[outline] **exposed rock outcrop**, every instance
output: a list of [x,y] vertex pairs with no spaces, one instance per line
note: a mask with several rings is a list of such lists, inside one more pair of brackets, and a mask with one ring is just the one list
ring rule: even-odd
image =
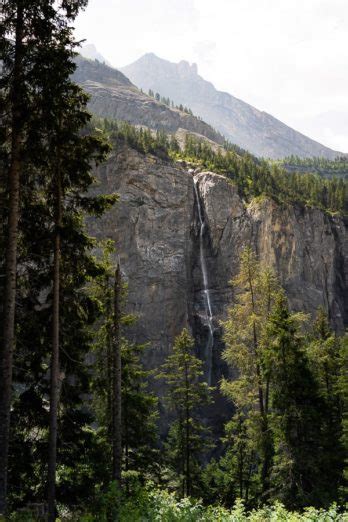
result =
[[[118,192],[121,200],[100,220],[89,220],[90,233],[100,238],[111,238],[115,240],[124,278],[128,283],[128,310],[138,316],[138,321],[126,334],[138,343],[149,342],[144,363],[149,368],[157,368],[171,351],[174,339],[187,325],[195,337],[197,353],[204,362],[206,379],[214,385],[228,372],[220,356],[223,346],[220,323],[233,299],[233,292],[229,283],[238,270],[240,253],[246,245],[252,245],[262,260],[275,266],[287,293],[292,309],[314,313],[319,306],[323,306],[330,312],[332,323],[338,331],[348,324],[348,243],[347,224],[343,218],[328,216],[319,210],[288,206],[280,206],[266,199],[245,205],[239,196],[236,187],[222,176],[211,172],[192,173],[182,165],[170,163],[121,146],[97,172],[99,183],[97,190],[102,193]],[[221,435],[224,423],[231,413],[231,405],[217,391],[214,405],[203,412],[217,438]],[[204,224],[202,238],[200,234],[202,229],[194,187],[195,180]],[[164,390],[161,383],[155,380],[152,384],[161,398]],[[163,410],[161,431],[165,432],[168,426],[167,413]],[[208,279],[205,284],[202,269],[202,251]],[[211,308],[211,320],[207,314],[207,289]]]
[[233,296],[229,282],[238,270],[240,252],[250,243],[256,250],[261,259],[275,267],[286,290],[293,309],[314,313],[319,306],[324,306],[330,313],[332,322],[336,329],[343,330],[348,322],[348,243],[347,224],[343,218],[329,216],[319,210],[287,205],[281,206],[266,198],[245,205],[238,195],[236,187],[225,178],[212,172],[190,173],[182,165],[172,164],[150,156],[145,156],[127,148],[120,148],[98,171],[99,184],[98,191],[105,193],[116,191],[120,194],[120,201],[102,220],[89,222],[91,233],[97,236],[113,238],[116,242],[123,273],[129,284],[128,306],[130,311],[137,314],[139,319],[131,333],[138,342],[149,341],[150,345],[146,362],[149,367],[158,366],[170,351],[174,337],[188,324],[195,335],[198,353],[203,357],[208,332],[199,244],[200,225],[193,183],[196,179],[204,215],[205,227],[203,239],[215,333],[212,374],[213,383],[219,378],[223,369],[220,358],[219,319],[223,318]]

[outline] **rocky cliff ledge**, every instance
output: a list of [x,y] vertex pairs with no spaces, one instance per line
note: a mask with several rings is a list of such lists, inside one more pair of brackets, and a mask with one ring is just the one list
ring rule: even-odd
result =
[[[229,282],[238,270],[240,252],[245,245],[253,245],[262,260],[270,263],[275,267],[286,290],[292,307],[314,313],[319,306],[323,306],[329,311],[332,323],[337,330],[343,330],[348,324],[348,245],[347,222],[342,218],[329,216],[319,210],[292,206],[281,206],[268,199],[256,200],[247,205],[240,199],[235,186],[222,176],[209,172],[190,172],[182,165],[168,163],[157,158],[143,155],[127,148],[120,148],[98,171],[98,191],[103,193],[118,192],[121,200],[102,220],[89,222],[90,232],[100,238],[115,239],[124,277],[129,283],[128,309],[140,317],[132,332],[133,338],[139,342],[150,341],[150,347],[146,362],[150,368],[159,365],[170,351],[174,337],[188,324],[195,336],[198,352],[206,362],[206,370],[210,372],[214,384],[224,370],[220,360],[221,342],[218,320],[225,316],[227,308],[233,297]],[[207,350],[209,327],[207,316],[207,289],[209,294],[214,326],[214,344],[210,356]],[[207,280],[205,285],[202,271],[202,251],[205,258]],[[205,226],[200,224],[199,204]]]

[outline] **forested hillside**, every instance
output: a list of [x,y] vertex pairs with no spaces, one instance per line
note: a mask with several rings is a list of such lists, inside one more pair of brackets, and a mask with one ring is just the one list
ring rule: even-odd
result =
[[[139,151],[145,154],[149,153],[175,161],[184,161],[192,167],[210,170],[224,175],[237,185],[239,194],[248,201],[255,197],[268,196],[278,202],[302,204],[345,215],[348,213],[348,183],[343,176],[332,176],[328,177],[320,175],[313,169],[308,169],[308,172],[302,172],[295,167],[293,172],[289,172],[287,160],[281,165],[263,160],[259,160],[245,151],[226,142],[224,148],[220,147],[217,151],[212,148],[211,144],[203,139],[190,134],[186,135],[184,146],[180,147],[175,135],[169,135],[162,131],[152,132],[148,129],[139,129],[124,122],[119,122],[105,119],[101,120],[95,119],[95,124],[107,132],[114,143],[124,142]],[[336,164],[345,165],[344,161],[331,162],[327,160],[321,160],[332,171],[337,172]],[[314,160],[303,160],[303,163],[315,164]]]
[[295,171],[301,173],[316,173],[323,177],[333,178],[334,177],[347,179],[348,175],[348,162],[346,157],[342,156],[330,161],[324,158],[307,158],[305,159],[294,156],[290,156],[289,158],[285,158],[280,162],[288,171],[293,172]]
[[[346,520],[347,481],[347,338],[344,331],[348,324],[347,211],[347,180],[342,176],[324,178],[319,170],[304,175],[260,159],[227,142],[208,125],[193,116],[188,109],[141,93],[119,72],[93,61],[86,64],[90,80],[79,62],[73,28],[78,13],[87,7],[86,0],[2,1],[0,40],[3,64],[0,88],[0,347],[0,519],[18,521],[147,521]],[[131,118],[114,118],[131,106]],[[160,126],[157,114],[164,114],[167,130]],[[183,141],[178,138],[181,122],[186,124]],[[325,163],[325,169],[339,171],[340,167]],[[102,107],[93,117],[87,108]],[[90,99],[79,84],[87,86]]]

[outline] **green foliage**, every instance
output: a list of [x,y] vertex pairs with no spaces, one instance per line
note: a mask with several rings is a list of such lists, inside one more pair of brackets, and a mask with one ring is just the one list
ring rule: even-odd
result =
[[315,380],[311,372],[305,350],[304,338],[301,332],[297,314],[290,313],[284,296],[279,296],[268,320],[266,327],[269,366],[272,372],[271,380],[272,426],[274,441],[274,458],[271,481],[272,497],[280,500],[290,507],[302,507],[310,505],[328,505],[325,496],[326,491],[325,476],[326,471],[323,461],[320,432],[322,428],[322,405]]
[[101,126],[108,136],[115,149],[122,144],[126,144],[130,147],[144,154],[153,154],[163,159],[169,160],[169,154],[170,150],[177,150],[177,142],[171,138],[163,131],[152,131],[147,128],[137,128],[127,122],[104,119],[102,121],[95,118],[96,124]]
[[260,486],[257,471],[259,464],[259,457],[256,450],[255,438],[259,433],[254,433],[256,425],[254,419],[247,416],[237,409],[232,419],[225,425],[225,434],[222,440],[225,449],[224,453],[218,461],[212,460],[205,468],[202,475],[202,498],[206,504],[213,503],[231,507],[237,498],[242,498],[247,505],[253,501],[259,492]]
[[[144,479],[151,472],[156,473],[159,456],[156,447],[158,435],[157,430],[158,413],[157,404],[157,398],[148,388],[149,371],[145,370],[141,360],[148,345],[138,345],[129,341],[124,335],[121,340],[122,380],[122,437],[124,478],[127,483],[130,471],[135,472]],[[93,402],[98,422],[98,437],[105,440],[106,460],[104,472],[104,480],[100,483],[107,483],[110,474],[111,450],[111,382],[110,371],[113,328],[114,269],[112,261],[114,250],[111,241],[100,245],[102,249],[100,259],[105,271],[94,279],[90,286],[90,294],[97,304],[101,314],[101,319],[92,327],[94,339],[93,353],[94,357],[92,384]],[[135,318],[122,312],[121,322],[124,330],[129,325],[134,323]],[[124,308],[126,297],[126,289],[124,286],[122,299]]]
[[[242,253],[240,271],[234,280],[235,304],[230,308],[227,319],[224,323],[226,348],[223,355],[226,361],[237,374],[232,380],[222,380],[221,390],[232,400],[236,408],[236,413],[226,428],[226,452],[207,481],[219,479],[222,486],[221,500],[225,502],[226,490],[232,498],[242,497],[249,506],[266,499],[280,500],[289,508],[301,508],[309,505],[327,506],[343,494],[344,420],[342,416],[345,390],[344,367],[341,355],[345,343],[343,338],[337,338],[330,329],[325,314],[320,311],[311,334],[304,334],[303,325],[309,330],[308,318],[302,314],[289,312],[285,296],[272,272],[258,261],[254,253],[248,248]],[[221,481],[221,473],[227,481]]]
[[185,328],[175,340],[172,354],[169,355],[159,371],[157,378],[163,379],[167,387],[165,399],[170,408],[175,414],[175,419],[170,428],[167,443],[167,450],[169,461],[182,481],[181,485],[183,496],[190,495],[195,487],[195,481],[199,473],[199,466],[198,457],[202,455],[207,444],[207,430],[199,418],[199,408],[210,401],[210,389],[206,382],[202,381],[203,373],[203,362],[193,354],[194,341]]
[[[151,483],[145,488],[138,488],[132,497],[121,497],[119,517],[120,522],[234,522],[324,522],[343,522],[348,519],[346,513],[341,513],[335,504],[326,510],[311,508],[306,508],[302,513],[287,511],[280,502],[257,510],[247,511],[242,501],[237,500],[231,510],[218,506],[204,506],[201,501],[188,498],[179,499],[172,493],[154,488]],[[119,496],[118,492],[111,490],[105,494],[101,503],[102,509],[74,518],[80,522],[108,522],[108,509],[117,503]]]
[[284,166],[285,169],[290,172],[309,173],[316,173],[323,177],[333,178],[332,177],[348,179],[348,161],[346,156],[340,156],[332,160],[321,157],[307,158],[300,158],[296,156],[291,156],[281,160],[279,163]]
[[[15,507],[46,498],[46,478],[49,381],[49,358],[51,349],[52,307],[52,275],[53,241],[55,234],[55,188],[58,171],[62,187],[61,266],[60,359],[62,384],[60,394],[58,452],[58,493],[60,501],[68,503],[79,502],[93,491],[91,469],[99,460],[104,450],[88,428],[94,419],[89,398],[89,382],[90,368],[85,358],[92,345],[90,326],[98,317],[98,309],[86,290],[89,280],[104,270],[91,253],[96,243],[86,232],[84,222],[86,215],[99,216],[116,201],[116,196],[92,197],[88,192],[94,181],[92,168],[105,159],[109,146],[104,136],[91,125],[91,117],[86,108],[88,97],[70,78],[75,68],[74,60],[76,43],[73,39],[71,21],[85,2],[77,1],[71,2],[7,2],[14,11],[20,3],[24,5],[25,23],[23,69],[23,82],[19,87],[23,95],[21,99],[24,130],[21,141],[20,204],[18,263],[18,289],[16,299],[16,349],[14,357],[14,392],[13,396],[9,464],[9,500]],[[1,103],[10,102],[14,87],[11,83],[13,76],[13,42],[12,23],[15,18],[12,13],[11,22],[6,28],[5,41],[0,42],[8,49],[4,60],[1,81]],[[11,138],[8,111],[1,121],[1,162],[8,168],[8,151]],[[7,199],[5,200],[4,221],[6,227]]]
[[164,97],[159,94],[158,92],[154,93],[153,89],[149,89],[148,94],[149,96],[153,98],[157,101],[169,107],[177,109],[190,115],[193,116],[193,113],[191,109],[181,104],[179,105],[175,105],[173,101],[168,97]]
[[342,425],[341,432],[341,436],[338,447],[343,449],[343,462],[340,463],[343,465],[343,482],[340,489],[340,497],[344,503],[348,497],[348,417],[348,336],[346,335],[340,340],[339,357],[339,370],[336,381],[335,394],[339,395],[341,406]]
[[258,160],[249,154],[239,150],[233,150],[227,143],[226,151],[213,151],[209,144],[192,136],[187,136],[184,155],[187,160],[200,164],[208,169],[225,175],[237,184],[240,193],[246,200],[265,195],[281,203],[299,203],[324,209],[333,212],[348,213],[348,182],[341,179],[325,179],[314,173],[287,172],[280,164],[272,163],[262,160]]
[[344,438],[344,416],[346,411],[345,398],[348,394],[340,386],[341,379],[346,375],[347,364],[341,359],[344,352],[344,346],[347,342],[347,337],[340,337],[335,334],[330,327],[327,314],[320,308],[313,326],[313,331],[310,336],[307,351],[311,371],[317,383],[318,391],[322,406],[321,412],[322,416],[321,436],[322,434],[323,468],[325,472],[325,486],[321,494],[329,502],[337,498],[337,492],[343,487],[342,476],[344,465],[344,460],[347,449]]
[[333,213],[348,214],[348,181],[334,177],[330,179],[324,178],[315,173],[287,172],[280,163],[260,160],[236,146],[226,142],[224,147],[215,152],[210,144],[206,141],[190,135],[186,136],[184,150],[180,149],[174,136],[170,137],[162,131],[155,132],[145,128],[137,128],[126,122],[120,122],[96,119],[96,124],[101,126],[106,132],[115,147],[124,143],[144,154],[153,154],[165,160],[183,160],[189,164],[222,174],[237,185],[240,195],[248,202],[268,197],[281,204],[297,204],[320,208]]
[[237,371],[238,375],[233,381],[222,379],[221,391],[232,400],[237,410],[237,438],[239,447],[233,460],[236,466],[235,474],[238,479],[238,489],[249,501],[250,483],[259,481],[260,493],[265,497],[269,495],[269,487],[271,460],[273,450],[270,429],[270,387],[271,373],[267,358],[267,342],[265,336],[265,329],[276,299],[282,292],[274,273],[270,269],[259,262],[251,248],[246,248],[242,253],[239,273],[232,283],[236,293],[236,304],[229,309],[227,321],[223,323],[226,347],[222,357]]
[[158,467],[160,459],[159,451],[156,447],[158,440],[158,398],[149,391],[149,371],[145,370],[141,361],[148,347],[147,345],[137,345],[124,339],[122,346],[122,419],[123,431],[122,435],[124,450],[124,471],[135,470],[140,474],[141,480],[145,480],[146,476],[153,475],[159,472]]

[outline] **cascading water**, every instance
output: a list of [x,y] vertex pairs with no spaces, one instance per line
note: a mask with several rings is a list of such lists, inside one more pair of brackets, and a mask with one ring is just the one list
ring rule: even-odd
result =
[[213,355],[214,335],[213,318],[210,293],[207,268],[204,245],[204,239],[205,223],[203,215],[203,212],[199,195],[198,180],[194,180],[194,189],[199,219],[200,228],[199,237],[200,262],[203,278],[203,287],[205,304],[207,325],[209,330],[209,333],[205,349],[205,358],[207,365],[207,379],[209,386],[211,383],[212,363]]

